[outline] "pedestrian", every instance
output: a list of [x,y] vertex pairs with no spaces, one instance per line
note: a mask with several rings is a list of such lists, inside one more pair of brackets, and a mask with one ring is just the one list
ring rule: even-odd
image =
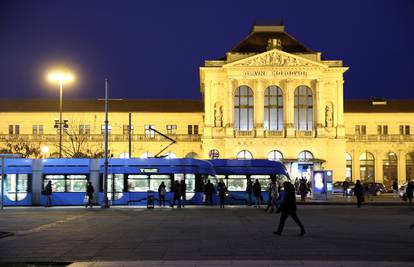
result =
[[398,184],[397,180],[394,180],[393,185],[392,183],[393,194],[394,198],[398,198]]
[[[269,185],[269,194],[270,204],[271,210],[270,208],[270,213],[274,213],[272,212],[274,211],[276,206],[277,206],[277,202],[279,194],[278,190],[278,186],[276,182],[276,178],[272,177],[271,179],[271,183]],[[267,210],[269,208],[266,208],[266,212]]]
[[357,207],[360,208],[361,208],[362,202],[364,202],[364,189],[362,185],[361,184],[360,180],[357,180],[354,189],[354,193],[357,199]]
[[260,208],[261,200],[262,199],[261,192],[261,185],[258,179],[256,179],[254,184],[253,187],[253,192],[256,200],[256,204],[255,207]]
[[311,182],[310,179],[307,183],[307,185],[310,197],[312,194],[312,189],[311,191],[312,185],[311,187]]
[[346,198],[348,197],[348,193],[349,183],[346,179],[342,184],[343,192],[343,197],[347,197]]
[[173,201],[171,205],[172,208],[174,208],[175,202],[178,201],[178,208],[181,208],[181,187],[179,182],[177,181],[179,180],[175,180],[173,188],[174,197],[173,195]]
[[273,233],[280,236],[282,234],[285,222],[289,215],[290,216],[291,216],[293,220],[297,223],[300,229],[300,231],[299,236],[303,236],[306,233],[303,225],[299,219],[296,212],[296,197],[295,188],[290,182],[286,181],[283,183],[284,191],[283,198],[281,201],[281,213],[279,225],[277,231]]
[[165,181],[162,181],[158,188],[159,204],[160,207],[161,205],[161,204],[165,207],[166,188],[166,186],[164,182]]
[[223,183],[223,179],[220,179],[220,181],[217,186],[217,190],[219,195],[220,203],[220,208],[224,208],[225,199],[227,191],[227,188],[224,182]]
[[204,189],[205,199],[205,204],[208,205],[208,204],[213,205],[213,202],[212,197],[214,193],[214,186],[209,179],[206,184]]
[[182,201],[182,207],[184,207],[184,204],[186,200],[186,184],[184,178],[182,181],[181,179],[180,185]]
[[89,205],[91,209],[93,206],[93,200],[94,188],[91,181],[88,181],[86,191],[86,195],[88,199],[87,200],[87,204],[86,202],[85,207],[86,209]]
[[[268,199],[267,206],[264,211],[267,212],[270,208],[274,208],[272,206],[272,200],[271,196],[272,190],[272,180],[270,180],[268,185],[267,187],[268,197],[269,195]],[[273,211],[274,210],[270,211],[273,212]]]
[[249,176],[247,179],[247,183],[246,190],[248,197],[248,206],[251,206],[252,204],[252,195],[253,187],[253,183],[250,178]]
[[302,179],[299,186],[299,190],[301,197],[301,201],[304,202],[308,192],[307,183],[306,185],[306,180],[304,179]]
[[46,195],[46,203],[45,207],[50,207],[52,204],[52,184],[50,180],[49,180],[46,186],[44,192],[45,197]]
[[413,181],[409,181],[411,182],[408,182],[406,189],[406,193],[408,201],[408,204],[411,205],[413,197],[414,186],[414,182]]

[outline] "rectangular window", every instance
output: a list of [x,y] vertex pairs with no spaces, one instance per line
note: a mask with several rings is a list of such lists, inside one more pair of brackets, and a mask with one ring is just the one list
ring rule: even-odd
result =
[[146,192],[148,189],[149,191],[149,182],[148,175],[128,175],[128,191],[131,192]]
[[388,125],[377,125],[377,134],[380,135],[388,135]]
[[153,125],[146,125],[144,126],[145,132],[145,137],[148,138],[155,138],[155,132],[149,128],[155,129],[155,126]]
[[382,129],[381,125],[377,125],[377,135],[382,135]]
[[361,125],[361,135],[366,135],[366,125]]
[[[127,125],[123,125],[123,135],[129,135],[129,124]],[[133,127],[131,124],[131,134],[133,134]]]
[[399,128],[399,133],[400,135],[404,135],[404,125],[400,125]]
[[188,135],[192,135],[193,131],[192,130],[192,125],[188,125]]
[[117,174],[111,175],[113,174],[108,174],[107,185],[108,192],[115,192],[115,193],[119,192],[123,192],[124,186],[124,175],[122,174]]
[[228,190],[231,191],[245,191],[247,186],[247,176],[245,175],[229,175],[228,178]]
[[261,190],[264,191],[266,191],[270,181],[270,175],[250,175],[251,181],[255,182],[256,179],[258,179],[261,186]]
[[360,125],[355,125],[355,135],[360,135],[361,133]]
[[[84,135],[90,135],[90,125],[79,125],[79,134]],[[108,128],[109,130],[109,127]]]
[[194,125],[194,135],[198,135],[198,125]]
[[[101,134],[104,135],[105,133],[105,125],[103,125],[105,124],[101,125]],[[108,124],[108,134],[111,134],[112,128],[112,126]]]
[[35,135],[43,135],[43,125],[32,125],[32,134]]
[[66,181],[66,192],[84,192],[86,191],[87,175],[66,175],[67,180]]
[[167,134],[174,135],[176,134],[177,126],[178,125],[166,125]]
[[9,125],[9,134],[12,135],[19,135],[20,133],[20,125]]
[[410,135],[410,126],[409,125],[405,125],[405,135]]
[[150,178],[150,190],[157,191],[159,186],[163,181],[164,183],[167,191],[171,189],[171,182],[170,175],[151,175]]
[[55,192],[65,192],[65,187],[66,189],[65,183],[65,179],[64,175],[45,175],[44,178],[44,183],[43,188],[45,188],[48,182],[51,181],[52,185],[52,191]]

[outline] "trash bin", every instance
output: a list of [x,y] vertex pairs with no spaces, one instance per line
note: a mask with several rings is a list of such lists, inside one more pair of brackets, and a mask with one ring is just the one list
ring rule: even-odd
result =
[[154,207],[155,198],[154,195],[154,191],[150,190],[148,190],[147,193],[147,208],[149,209],[153,209]]

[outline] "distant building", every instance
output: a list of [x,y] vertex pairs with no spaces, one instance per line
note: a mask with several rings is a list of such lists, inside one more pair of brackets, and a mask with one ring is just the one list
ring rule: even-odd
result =
[[[254,25],[248,36],[218,60],[206,60],[204,66],[200,68],[200,88],[203,97],[203,101],[179,100],[110,100],[110,152],[115,157],[128,157],[128,114],[132,112],[132,157],[150,157],[155,155],[170,143],[165,138],[151,131],[150,126],[178,141],[161,154],[172,157],[221,158],[236,158],[240,159],[261,158],[283,161],[293,177],[308,177],[313,169],[329,169],[334,171],[334,179],[339,181],[346,179],[383,182],[389,186],[395,178],[401,184],[410,179],[414,179],[414,137],[411,132],[414,122],[414,100],[386,100],[376,99],[343,101],[343,74],[349,67],[344,67],[341,60],[324,60],[321,53],[309,49],[287,33],[282,25]],[[42,149],[44,157],[56,156],[59,138],[54,124],[59,108],[57,100],[0,100],[0,147],[16,139],[24,140],[49,149]],[[102,151],[104,117],[102,100],[63,100],[64,118],[69,126],[64,135],[64,155],[70,155],[77,149],[88,153]]]

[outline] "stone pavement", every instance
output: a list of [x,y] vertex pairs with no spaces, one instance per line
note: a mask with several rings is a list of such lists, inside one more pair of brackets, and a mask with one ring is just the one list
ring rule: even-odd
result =
[[290,218],[281,237],[273,235],[279,218],[279,214],[269,214],[252,207],[229,207],[222,209],[215,207],[188,207],[181,209],[159,208],[152,210],[130,207],[103,209],[65,208],[8,208],[0,213],[0,231],[12,232],[16,235],[0,239],[0,264],[18,262],[59,262],[84,264],[75,266],[117,266],[116,260],[126,266],[138,265],[142,263],[170,266],[182,262],[190,266],[202,266],[205,262],[218,266],[239,266],[240,262],[251,263],[255,266],[273,266],[285,261],[288,266],[312,265],[317,266],[329,266],[333,262],[342,266],[404,266],[414,260],[414,229],[409,229],[409,225],[414,223],[414,212],[406,206],[366,206],[360,209],[353,206],[329,206],[307,205],[298,207],[298,214],[305,226],[308,234],[303,237],[297,237],[298,229]]

